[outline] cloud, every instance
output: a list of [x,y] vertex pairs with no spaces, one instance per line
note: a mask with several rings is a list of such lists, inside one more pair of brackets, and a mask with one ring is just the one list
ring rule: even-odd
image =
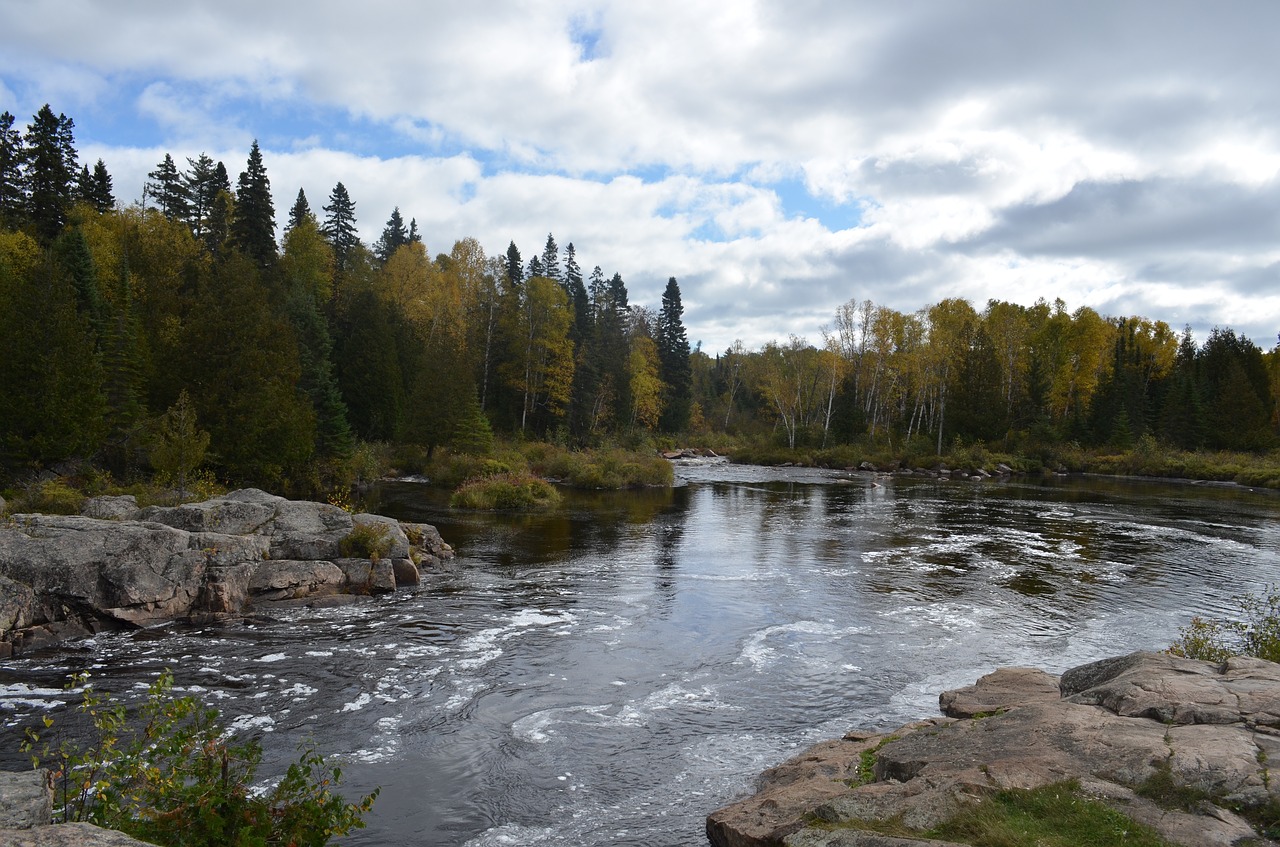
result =
[[668,276],[680,278],[691,336],[718,350],[740,337],[752,345],[793,333],[814,339],[842,301],[867,298],[909,312],[951,295],[1032,303],[1038,296],[1208,328],[1226,322],[1264,343],[1280,328],[1280,305],[1274,297],[1280,169],[1280,55],[1269,42],[1280,23],[1280,6],[1259,0],[1212,6],[1187,0],[1048,4],[1002,0],[871,2],[668,0],[493,0],[475,3],[299,2],[177,5],[159,16],[151,3],[33,0],[0,31],[0,106],[26,116],[47,101],[76,118],[81,147],[106,160],[121,196],[136,196],[145,174],[169,151],[179,163],[205,149],[237,175],[254,137],[262,143],[280,217],[302,186],[317,210],[340,179],[355,199],[362,237],[376,239],[393,206],[415,218],[435,253],[470,234],[496,254],[514,239],[528,258],[552,231],[562,246],[574,241],[583,264],[623,273],[637,302],[655,304]]

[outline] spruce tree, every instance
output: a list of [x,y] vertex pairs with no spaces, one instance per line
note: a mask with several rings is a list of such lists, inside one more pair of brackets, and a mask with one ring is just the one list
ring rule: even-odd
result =
[[506,280],[509,287],[514,290],[519,289],[524,279],[523,261],[520,252],[512,240],[506,252]]
[[196,159],[187,158],[188,170],[183,176],[183,184],[188,202],[188,223],[196,239],[203,239],[219,191],[230,188],[220,184],[218,168],[222,167],[222,177],[225,178],[225,168],[220,163],[216,163],[206,154],[202,152]]
[[303,189],[300,188],[294,203],[290,211],[288,221],[284,231],[286,236],[305,221],[310,220],[314,223],[314,217]]
[[149,173],[145,189],[148,196],[152,198],[163,215],[171,221],[176,220],[188,221],[191,215],[188,189],[170,154],[166,153],[162,161],[157,168]]
[[16,228],[25,211],[25,200],[22,167],[25,156],[21,134],[14,126],[16,120],[13,114],[5,110],[0,116],[0,226]]
[[39,235],[47,241],[52,241],[65,225],[69,208],[75,196],[76,160],[73,131],[74,121],[62,114],[55,116],[47,103],[34,117],[24,138],[24,184],[27,216],[35,226]]
[[333,248],[339,272],[347,269],[353,249],[360,244],[355,224],[355,205],[342,182],[338,182],[330,194],[329,203],[322,207],[326,214],[321,230]]
[[412,244],[420,244],[423,242],[416,223],[416,218],[412,218],[409,225],[407,236],[407,243]]
[[544,267],[540,256],[535,256],[530,259],[525,277],[528,279],[535,277],[544,277]]
[[541,259],[541,275],[558,282],[562,282],[558,246],[552,234],[549,232]]
[[[379,240],[375,246],[375,253],[381,263],[385,264],[400,246],[410,243],[409,233],[406,229],[397,205],[393,210]],[[416,234],[416,223],[414,228]]]
[[682,321],[683,309],[680,292],[676,278],[671,276],[662,296],[661,307],[657,320],[656,341],[659,356],[660,376],[666,388],[666,398],[659,425],[664,432],[675,433],[684,431],[688,426],[692,405],[692,371],[689,358],[690,348]]
[[104,213],[115,208],[112,179],[103,160],[99,158],[95,164],[91,177],[90,185],[87,191],[86,198],[98,212]]
[[247,162],[246,170],[239,175],[236,192],[234,213],[231,222],[231,243],[249,257],[261,268],[271,267],[277,257],[277,248],[275,240],[275,213],[268,179],[258,142],[254,139]]

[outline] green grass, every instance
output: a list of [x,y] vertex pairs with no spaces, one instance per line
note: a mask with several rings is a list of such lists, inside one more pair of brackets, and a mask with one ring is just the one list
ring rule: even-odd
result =
[[1122,847],[1170,847],[1152,828],[1140,824],[1104,804],[1081,795],[1077,781],[1068,781],[1030,790],[1009,790],[999,792],[989,799],[968,807],[953,819],[929,834],[933,837],[955,840],[981,847]]
[[490,511],[543,511],[552,509],[559,505],[561,496],[554,486],[542,479],[528,474],[511,473],[473,479],[463,483],[453,494],[450,500],[450,506],[456,508]]

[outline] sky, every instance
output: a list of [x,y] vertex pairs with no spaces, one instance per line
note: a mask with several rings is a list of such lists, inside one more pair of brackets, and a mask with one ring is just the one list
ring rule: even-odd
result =
[[950,297],[965,297],[980,311],[991,298],[1029,305],[1041,298],[1114,316],[1140,315],[1204,337],[1212,327],[1229,327],[1271,350],[1280,331],[1280,168],[1280,2],[1255,0],[1218,3],[1151,0],[1049,2],[792,0],[403,0],[162,3],[151,0],[0,0],[0,105],[24,126],[45,102],[73,119],[82,164],[104,159],[120,202],[138,202],[147,173],[169,153],[180,166],[203,152],[225,163],[234,183],[255,138],[260,143],[281,226],[300,188],[318,215],[339,180],[353,198],[362,239],[375,242],[395,207],[415,220],[433,256],[470,235],[496,256],[514,241],[527,262],[553,234],[562,251],[573,242],[582,268],[622,273],[633,303],[656,309],[668,277],[678,278],[689,339],[709,353],[799,336],[819,345],[841,304],[855,299],[911,313]]

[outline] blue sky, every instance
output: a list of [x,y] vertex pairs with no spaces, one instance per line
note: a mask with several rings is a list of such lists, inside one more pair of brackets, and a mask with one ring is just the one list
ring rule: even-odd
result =
[[179,164],[205,151],[237,174],[255,137],[261,145],[281,221],[300,187],[318,210],[340,180],[355,201],[362,237],[375,240],[394,206],[417,221],[432,253],[472,235],[494,256],[514,240],[527,258],[540,250],[548,233],[576,247],[581,265],[623,274],[634,302],[655,307],[668,276],[680,279],[690,337],[712,350],[799,335],[817,343],[841,304],[853,298],[912,312],[950,296],[1032,303],[1040,297],[1113,315],[1140,315],[1205,332],[1229,325],[1270,349],[1280,328],[1280,97],[1274,85],[1280,60],[1268,39],[1280,26],[1280,6],[1262,0],[1219,5],[1159,0],[1057,4],[922,1],[894,3],[549,0],[346,4],[327,2],[160,4],[149,0],[0,2],[0,105],[24,123],[46,102],[74,119],[82,161],[104,158],[122,201],[137,200],[145,175],[169,152]]

